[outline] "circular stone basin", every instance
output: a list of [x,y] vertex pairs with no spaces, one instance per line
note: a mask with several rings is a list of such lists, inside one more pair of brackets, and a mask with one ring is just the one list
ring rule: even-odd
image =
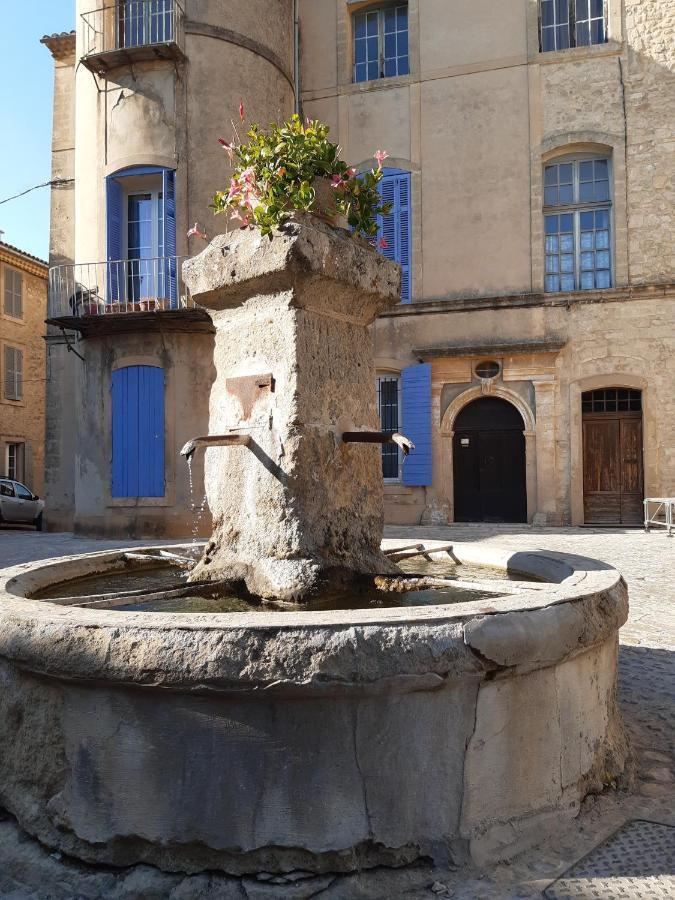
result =
[[[37,599],[78,578],[116,578],[141,553],[159,554],[166,547],[104,552],[19,566],[0,572],[0,802],[28,831],[49,846],[87,861],[126,865],[144,861],[175,872],[219,869],[236,875],[255,872],[348,871],[374,865],[401,865],[429,856],[439,862],[471,856],[478,864],[503,858],[536,841],[561,818],[576,814],[583,797],[622,770],[627,745],[616,708],[617,636],[627,614],[627,589],[617,571],[603,563],[554,552],[511,553],[477,545],[453,546],[460,581],[477,566],[493,568],[501,593],[458,602],[323,609],[261,609],[224,613],[147,611],[140,594],[134,610],[72,605],[73,597]],[[424,542],[432,569],[447,564],[447,544]],[[387,540],[385,550],[406,543]],[[515,577],[512,592],[503,582]]]

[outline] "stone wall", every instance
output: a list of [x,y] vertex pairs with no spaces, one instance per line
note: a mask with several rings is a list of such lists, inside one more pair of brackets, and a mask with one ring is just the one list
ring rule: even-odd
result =
[[[5,474],[7,462],[7,443],[24,443],[24,471],[17,474],[36,493],[42,496],[44,487],[45,445],[45,397],[44,393],[46,353],[43,337],[47,294],[47,267],[34,258],[25,256],[0,242],[0,474]],[[5,355],[7,348],[19,349],[23,355],[23,382],[21,400],[10,400],[5,397]],[[10,269],[20,273],[22,281],[22,295],[23,311],[20,319],[5,314],[4,297],[5,280]]]

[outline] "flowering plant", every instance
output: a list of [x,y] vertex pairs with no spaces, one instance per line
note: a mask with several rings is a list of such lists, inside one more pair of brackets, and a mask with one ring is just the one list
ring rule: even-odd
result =
[[[216,214],[225,213],[242,228],[255,224],[265,236],[294,210],[326,212],[317,200],[317,179],[324,179],[331,192],[331,205],[336,215],[344,216],[352,230],[373,240],[377,237],[377,215],[389,215],[391,204],[383,203],[377,186],[382,177],[382,164],[389,154],[382,151],[375,153],[377,167],[359,175],[339,157],[340,147],[328,140],[329,127],[318,121],[304,120],[295,114],[290,121],[282,124],[272,124],[266,133],[253,124],[247,133],[248,143],[239,142],[235,125],[236,143],[219,139],[234,168],[229,189],[216,192],[211,205]],[[240,118],[244,119],[243,103],[240,107]],[[192,233],[201,235],[196,225]]]

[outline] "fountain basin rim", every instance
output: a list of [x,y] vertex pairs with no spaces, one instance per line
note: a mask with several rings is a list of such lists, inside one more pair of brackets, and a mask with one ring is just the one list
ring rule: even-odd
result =
[[[329,611],[230,613],[154,613],[88,609],[53,605],[47,600],[26,599],[26,595],[60,579],[97,573],[126,551],[115,550],[20,565],[0,572],[0,656],[35,674],[63,680],[195,692],[230,692],[261,700],[271,692],[303,694],[396,691],[406,693],[432,683],[440,687],[447,681],[503,672],[520,674],[549,666],[603,642],[626,621],[628,610],[626,586],[618,571],[605,564],[572,555],[544,551],[517,553],[478,545],[456,544],[454,554],[461,560],[500,566],[510,563],[517,571],[540,576],[546,571],[562,579],[548,587],[497,598],[447,605]],[[430,554],[434,552],[434,541],[423,541]]]

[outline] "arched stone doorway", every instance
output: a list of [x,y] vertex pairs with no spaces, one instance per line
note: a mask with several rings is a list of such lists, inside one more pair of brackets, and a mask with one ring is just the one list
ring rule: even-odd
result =
[[515,406],[501,397],[483,396],[472,401],[461,410],[454,422],[453,450],[454,518],[456,522],[527,522],[526,450],[523,418]]

